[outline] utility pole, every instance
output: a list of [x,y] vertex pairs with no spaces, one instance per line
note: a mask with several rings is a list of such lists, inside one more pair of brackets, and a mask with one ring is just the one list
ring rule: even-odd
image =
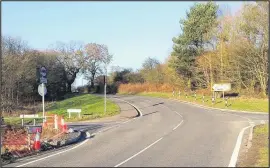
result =
[[107,71],[107,64],[105,64],[105,69],[104,82],[104,111],[106,114],[106,85]]

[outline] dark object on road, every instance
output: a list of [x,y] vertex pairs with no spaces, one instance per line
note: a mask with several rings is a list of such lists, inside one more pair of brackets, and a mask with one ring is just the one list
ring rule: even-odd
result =
[[161,105],[159,104],[164,104],[164,102],[160,102],[162,103],[157,103],[152,106],[154,106]]

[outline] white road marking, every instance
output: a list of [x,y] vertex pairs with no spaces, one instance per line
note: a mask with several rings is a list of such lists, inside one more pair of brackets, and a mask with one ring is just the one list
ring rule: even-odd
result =
[[177,126],[173,128],[173,130],[177,129],[182,123],[184,120],[182,120]]
[[113,167],[118,167],[123,164],[135,157],[137,156],[152,146],[164,138],[162,136],[161,138],[157,140],[142,150],[135,154],[129,158],[118,164]]
[[89,139],[86,139],[86,140],[72,148],[59,152],[45,157],[35,160],[22,164],[18,166],[15,167],[22,167],[29,164],[34,163],[38,161],[40,161],[54,156],[58,155],[62,153],[67,152],[71,150],[75,149],[89,141]]
[[229,167],[235,167],[236,165],[237,160],[239,153],[239,151],[240,149],[243,136],[245,130],[251,127],[252,126],[248,126],[248,127],[243,128],[239,134],[237,140],[235,147],[232,154],[230,162],[228,166]]
[[139,113],[141,115],[138,117],[142,117],[142,113],[139,108],[138,108],[134,105],[130,103],[129,102],[118,98],[114,98],[114,99],[118,99],[119,100],[127,103],[134,107]]
[[[55,156],[60,154],[63,153],[70,151],[77,148],[82,145],[89,141],[91,139],[86,139],[86,140],[76,146],[75,146],[72,148],[56,153],[42,158],[28,162],[21,165],[15,167],[21,167],[29,164],[34,163],[38,161],[39,161]],[[134,105],[124,100],[121,100],[122,99],[114,98],[120,100],[127,103],[129,104],[139,111],[140,116],[139,117],[143,116],[142,115],[142,113],[139,108],[138,108]],[[101,130],[96,133],[91,134],[91,135],[95,135],[104,131],[111,129],[111,128],[120,126],[120,124],[118,124],[107,128],[103,130]],[[125,123],[126,123],[132,120],[137,119],[137,118],[137,117],[124,122]],[[162,139],[161,137],[160,141]]]
[[184,117],[179,113],[177,111],[173,111],[180,116],[182,118]]

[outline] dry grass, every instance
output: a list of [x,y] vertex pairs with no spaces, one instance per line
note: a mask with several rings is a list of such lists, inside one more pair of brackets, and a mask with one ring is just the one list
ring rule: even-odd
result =
[[121,84],[119,87],[119,93],[125,93],[134,94],[144,92],[171,92],[174,90],[172,89],[178,90],[180,89],[168,84],[156,84],[144,83],[140,84],[140,83],[138,84]]
[[[190,91],[191,90],[186,90],[186,92],[184,88],[177,88],[167,84],[161,84],[157,85],[144,83],[145,84],[124,84],[120,85],[119,90],[119,94],[133,94],[147,96],[155,97],[170,98],[182,100],[192,102],[197,104],[201,104],[207,106],[218,108],[226,109],[239,110],[261,112],[268,112],[268,99],[248,98],[250,97],[241,96],[229,97],[228,102],[228,106],[226,106],[225,101],[225,100],[221,99],[223,98],[218,96],[215,103],[213,105],[211,100],[212,98],[212,93],[208,90],[204,89],[198,90],[196,90],[196,100],[195,97],[194,92]],[[181,91],[181,96],[177,95],[179,90]],[[175,95],[172,94],[173,89],[175,89]],[[201,101],[203,100],[202,98],[204,94],[204,98],[205,102]]]
[[43,126],[42,134],[41,135],[41,139],[50,139],[61,133],[61,132],[60,128],[59,130],[54,129],[53,126],[49,126],[44,128]]

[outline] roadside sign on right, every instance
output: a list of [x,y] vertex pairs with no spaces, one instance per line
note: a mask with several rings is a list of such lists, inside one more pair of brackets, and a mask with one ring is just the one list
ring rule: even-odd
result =
[[219,84],[214,84],[212,88],[213,88],[213,91],[218,91],[223,92],[232,90],[231,89],[231,83],[223,83]]

